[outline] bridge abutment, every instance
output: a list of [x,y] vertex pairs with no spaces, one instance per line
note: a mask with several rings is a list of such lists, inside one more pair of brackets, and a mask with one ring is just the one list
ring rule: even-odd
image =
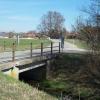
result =
[[47,79],[46,78],[46,65],[40,67],[27,71],[23,72],[19,74],[19,79],[22,80],[26,80],[27,81],[32,80],[39,81]]
[[51,77],[52,72],[51,74],[52,64],[54,60],[52,59],[53,60],[48,60],[46,64],[46,79],[50,79]]

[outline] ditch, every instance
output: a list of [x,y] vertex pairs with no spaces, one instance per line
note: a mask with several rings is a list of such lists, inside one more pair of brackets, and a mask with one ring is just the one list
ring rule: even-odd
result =
[[[96,77],[92,75],[89,69],[88,64],[88,55],[72,54],[62,54],[62,55],[53,61],[51,65],[50,72],[50,78],[48,79],[44,79],[40,81],[35,80],[21,79],[22,80],[23,80],[30,85],[39,89],[40,90],[47,92],[47,93],[57,97],[58,99],[59,100],[100,100],[100,85],[97,81],[99,81]],[[94,80],[98,80],[96,81]]]

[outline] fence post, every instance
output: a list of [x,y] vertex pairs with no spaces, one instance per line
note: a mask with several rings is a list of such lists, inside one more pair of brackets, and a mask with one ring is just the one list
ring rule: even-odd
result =
[[43,56],[43,43],[41,43],[41,56]]
[[4,42],[4,52],[5,50],[5,40]]
[[12,61],[15,61],[15,43],[13,43],[12,50]]
[[51,56],[53,52],[53,43],[51,41]]
[[61,46],[59,41],[59,54],[61,51],[60,45]]
[[30,43],[30,56],[32,59],[32,43]]

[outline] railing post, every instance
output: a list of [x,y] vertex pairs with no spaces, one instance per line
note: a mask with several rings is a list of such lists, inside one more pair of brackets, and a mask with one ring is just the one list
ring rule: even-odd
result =
[[4,42],[4,52],[5,50],[5,40]]
[[41,43],[41,56],[43,56],[43,43]]
[[32,59],[32,43],[30,43],[30,56]]
[[61,48],[60,47],[61,47],[61,43],[59,42],[59,54],[61,52]]
[[53,43],[51,41],[51,56],[53,52]]
[[12,50],[12,61],[15,61],[15,43],[13,43]]

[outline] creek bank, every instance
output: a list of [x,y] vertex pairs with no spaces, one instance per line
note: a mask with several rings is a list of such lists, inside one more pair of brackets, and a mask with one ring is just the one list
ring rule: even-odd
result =
[[57,97],[58,98],[62,98],[66,97],[66,98],[70,97],[71,99],[72,100],[79,100],[80,97],[80,100],[100,100],[100,87],[99,80],[97,80],[95,76],[92,75],[90,71],[88,65],[87,67],[88,62],[87,59],[88,59],[87,55],[68,54],[63,54],[58,58],[53,61],[50,68],[50,75],[49,79],[41,81],[35,81],[35,83],[32,79],[31,82],[29,79],[28,83],[34,87],[34,86],[41,90],[42,90],[48,93]]

